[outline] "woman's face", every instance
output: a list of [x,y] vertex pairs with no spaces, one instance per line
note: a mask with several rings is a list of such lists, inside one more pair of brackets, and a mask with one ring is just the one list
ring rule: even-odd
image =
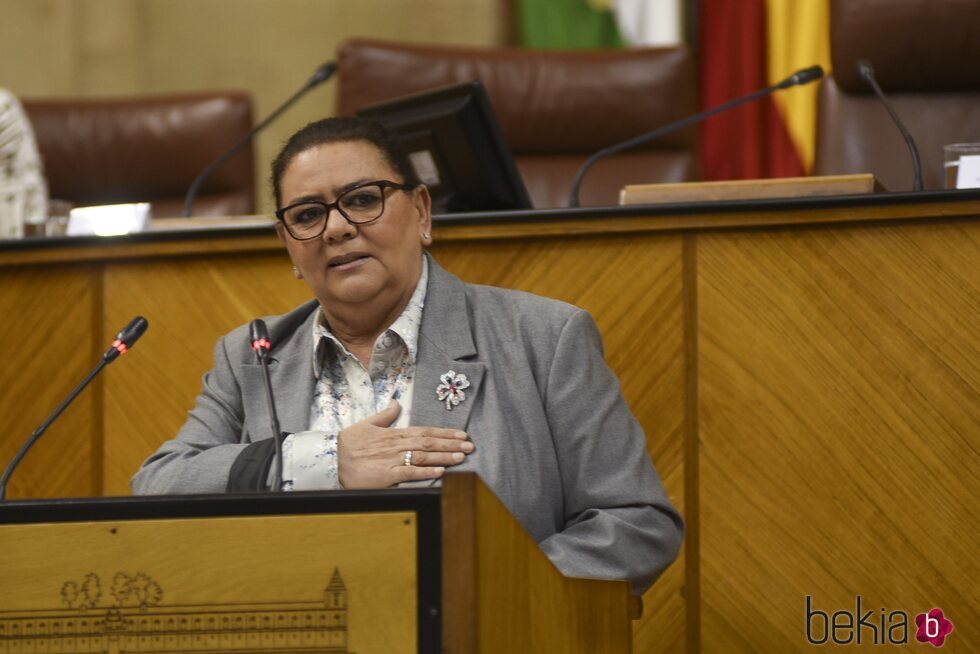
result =
[[[368,305],[376,309],[408,300],[421,272],[421,255],[425,234],[431,230],[431,202],[426,188],[419,187],[412,191],[385,189],[384,212],[380,218],[368,224],[352,225],[335,209],[329,212],[326,229],[321,237],[303,241],[293,239],[279,222],[276,227],[294,264],[328,313]],[[296,155],[286,168],[280,181],[282,207],[311,199],[331,203],[344,191],[359,183],[383,180],[403,182],[378,149],[368,141],[346,141],[315,146]]]

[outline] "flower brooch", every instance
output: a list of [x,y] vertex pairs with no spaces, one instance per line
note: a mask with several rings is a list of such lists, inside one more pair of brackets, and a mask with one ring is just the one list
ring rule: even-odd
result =
[[466,395],[463,389],[469,388],[470,383],[465,374],[457,374],[454,370],[450,370],[440,376],[441,383],[437,386],[436,392],[438,400],[445,402],[446,409],[451,411],[453,407],[466,399]]

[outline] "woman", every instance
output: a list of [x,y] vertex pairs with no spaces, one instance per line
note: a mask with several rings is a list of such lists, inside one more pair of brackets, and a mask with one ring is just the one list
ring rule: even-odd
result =
[[[588,314],[570,305],[516,291],[465,284],[445,271],[423,251],[431,242],[430,196],[381,125],[362,119],[334,118],[310,124],[291,138],[271,166],[279,235],[299,276],[309,285],[316,299],[281,317],[269,318],[271,370],[283,432],[283,489],[382,488],[405,482],[433,483],[449,467],[476,471],[566,576],[631,580],[635,592],[642,592],[676,556],[682,535],[682,520],[668,501],[646,451],[644,434],[624,402],[616,378],[604,363],[600,335]],[[262,378],[242,326],[220,340],[197,403],[180,433],[151,456],[132,480],[135,493],[193,493],[268,488],[272,447]]]

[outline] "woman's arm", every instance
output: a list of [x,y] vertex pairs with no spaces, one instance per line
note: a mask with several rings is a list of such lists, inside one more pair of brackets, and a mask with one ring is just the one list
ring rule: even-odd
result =
[[566,322],[561,333],[545,391],[545,406],[555,443],[564,498],[565,528],[541,542],[540,547],[566,576],[630,580],[634,593],[642,593],[678,555],[683,535],[683,519],[669,501],[647,452],[645,435],[622,396],[618,379],[605,363],[600,334],[590,315],[579,310]]

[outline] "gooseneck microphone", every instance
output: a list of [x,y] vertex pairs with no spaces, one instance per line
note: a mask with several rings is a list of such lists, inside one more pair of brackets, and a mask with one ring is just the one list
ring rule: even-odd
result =
[[923,185],[921,165],[918,150],[912,137],[887,99],[876,80],[874,70],[870,63],[866,60],[859,60],[857,64],[859,75],[873,90],[904,138],[911,154],[913,169],[914,181],[913,190],[918,191],[923,190]]
[[0,502],[5,499],[8,482],[16,468],[30,449],[84,388],[100,373],[102,369],[121,355],[126,353],[146,330],[149,324],[145,318],[137,316],[120,331],[97,365],[55,410],[31,435],[17,452],[0,479]]
[[279,423],[274,401],[268,364],[267,355],[271,347],[267,327],[263,320],[257,319],[251,322],[249,328],[249,341],[263,370],[264,378],[272,431],[275,449],[274,454],[274,471],[271,489],[275,492],[281,490],[283,462],[282,446]]
[[579,190],[585,174],[598,160],[639,146],[657,138],[674,132],[745,103],[764,97],[777,91],[799,85],[807,84],[823,77],[824,71],[818,64],[798,71],[776,84],[693,115],[599,151],[589,157],[580,168],[574,180],[569,202],[570,207],[579,207]]
[[337,70],[337,63],[332,61],[320,66],[305,84],[263,121],[256,126],[229,149],[210,164],[195,178],[186,194],[183,212],[183,217],[190,217],[193,209],[193,204],[204,181],[222,164],[252,139],[257,133],[263,129],[308,91],[329,79]]

